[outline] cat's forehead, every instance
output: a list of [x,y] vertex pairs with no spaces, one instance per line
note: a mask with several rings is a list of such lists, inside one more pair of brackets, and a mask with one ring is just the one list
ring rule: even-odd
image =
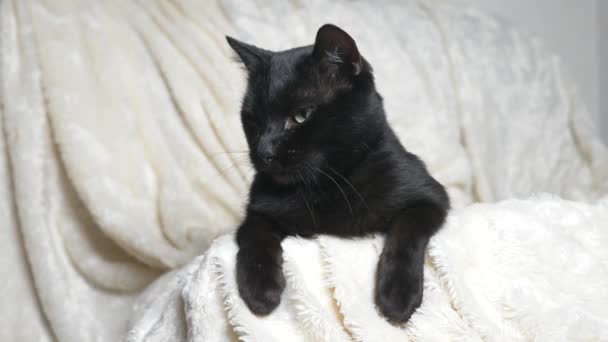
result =
[[270,60],[269,83],[269,89],[268,94],[271,101],[281,95],[286,88],[292,85],[297,81],[302,79],[303,75],[298,75],[299,66],[306,57],[310,56],[313,47],[302,47],[275,53],[273,54]]
[[335,72],[335,66],[326,65],[322,65],[317,62],[310,59],[313,48],[312,46],[306,46],[285,51],[274,53],[271,58],[268,79],[268,101],[272,103],[277,100],[282,101],[287,100],[296,102],[327,102],[340,90],[349,87],[350,83],[345,79],[338,76]]

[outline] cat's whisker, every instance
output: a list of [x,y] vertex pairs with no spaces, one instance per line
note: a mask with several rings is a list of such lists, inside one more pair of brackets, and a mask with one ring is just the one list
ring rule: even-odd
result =
[[314,180],[314,172],[307,165],[303,165],[303,167],[301,171],[306,173],[306,175],[308,175],[303,177],[305,185],[307,186],[308,191],[309,195],[313,196],[313,184],[312,184]]
[[[313,186],[316,185],[318,186],[318,181],[313,168],[307,163],[305,163],[305,169],[310,176],[309,178],[310,190],[312,194],[313,188]],[[313,190],[318,191],[321,190],[318,188]]]
[[351,215],[354,213],[350,202],[348,199],[348,197],[345,192],[336,180],[328,174],[321,169],[319,168],[315,168],[316,170],[320,172],[331,180],[338,188],[346,202],[349,208],[349,211]]
[[230,159],[229,162],[229,164],[226,169],[227,169],[239,166],[244,166],[251,167],[250,163],[248,158],[244,158],[244,156],[238,156],[234,159]]
[[249,151],[223,151],[219,152],[211,153],[210,156],[213,157],[227,155],[248,155],[249,153]]
[[296,170],[301,174],[301,178],[303,182],[307,187],[310,194],[312,194],[311,186],[310,181],[311,183],[311,180],[304,176],[302,172],[303,171],[308,171],[306,165],[304,165],[304,169],[300,169]]
[[337,171],[331,167],[328,166],[329,170],[344,180],[352,189],[358,196],[364,204],[369,211],[369,206],[368,206],[366,201],[360,192],[355,188],[353,184],[349,181],[341,174]]
[[[249,162],[249,158],[242,158],[242,160],[230,160],[229,164],[225,167],[218,169],[218,174],[222,176],[224,176],[230,172],[236,171],[237,166],[238,167],[243,167],[247,169],[253,173],[255,171]],[[251,179],[246,179],[246,181],[251,181]]]
[[[298,192],[304,201],[309,212],[311,216],[312,222],[313,220],[313,225],[316,226],[316,219],[313,210],[310,205],[306,198],[306,196],[302,193],[300,188],[298,184],[297,188]],[[297,170],[299,178],[301,179],[304,184],[306,184],[306,183],[302,174],[300,171],[301,170]]]

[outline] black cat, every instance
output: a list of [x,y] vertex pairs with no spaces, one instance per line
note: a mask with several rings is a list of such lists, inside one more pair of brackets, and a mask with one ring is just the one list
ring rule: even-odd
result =
[[353,39],[338,27],[326,23],[318,30],[314,46],[306,46],[279,52],[271,52],[227,37],[227,41],[241,59],[248,73],[248,85],[242,106],[242,122],[256,174],[251,186],[246,216],[238,231],[237,279],[240,295],[253,313],[263,315],[269,313],[278,306],[285,283],[282,271],[282,240],[289,235],[312,236],[316,234],[330,234],[345,237],[362,236],[374,233],[386,233],[386,242],[377,267],[375,290],[375,301],[380,312],[392,323],[406,322],[422,301],[424,252],[430,237],[442,226],[449,208],[449,198],[443,186],[430,176],[421,160],[404,149],[387,122],[381,97],[376,90],[371,66],[360,54]]

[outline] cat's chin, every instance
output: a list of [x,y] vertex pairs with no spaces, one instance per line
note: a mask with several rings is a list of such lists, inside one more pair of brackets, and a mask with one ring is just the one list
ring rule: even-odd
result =
[[270,177],[277,183],[283,185],[287,185],[296,183],[302,179],[298,178],[296,173],[292,171],[284,171],[282,172],[274,172],[269,174]]
[[290,185],[295,184],[299,182],[303,182],[304,181],[300,175],[301,175],[298,170],[290,169],[284,168],[286,169],[262,170],[257,171],[267,179],[279,185]]

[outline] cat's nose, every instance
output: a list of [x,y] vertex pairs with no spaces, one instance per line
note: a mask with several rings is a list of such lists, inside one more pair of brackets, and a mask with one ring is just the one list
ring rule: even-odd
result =
[[262,136],[258,144],[257,151],[258,156],[263,163],[267,166],[272,166],[276,163],[278,158],[276,153],[277,149],[277,142],[275,136],[274,138],[271,134],[267,134]]
[[265,164],[269,165],[273,163],[275,159],[275,157],[271,155],[267,155],[269,156],[263,156],[262,159],[263,160]]
[[274,154],[268,153],[262,153],[264,154],[260,155],[261,160],[268,166],[272,165],[276,161],[276,157]]

